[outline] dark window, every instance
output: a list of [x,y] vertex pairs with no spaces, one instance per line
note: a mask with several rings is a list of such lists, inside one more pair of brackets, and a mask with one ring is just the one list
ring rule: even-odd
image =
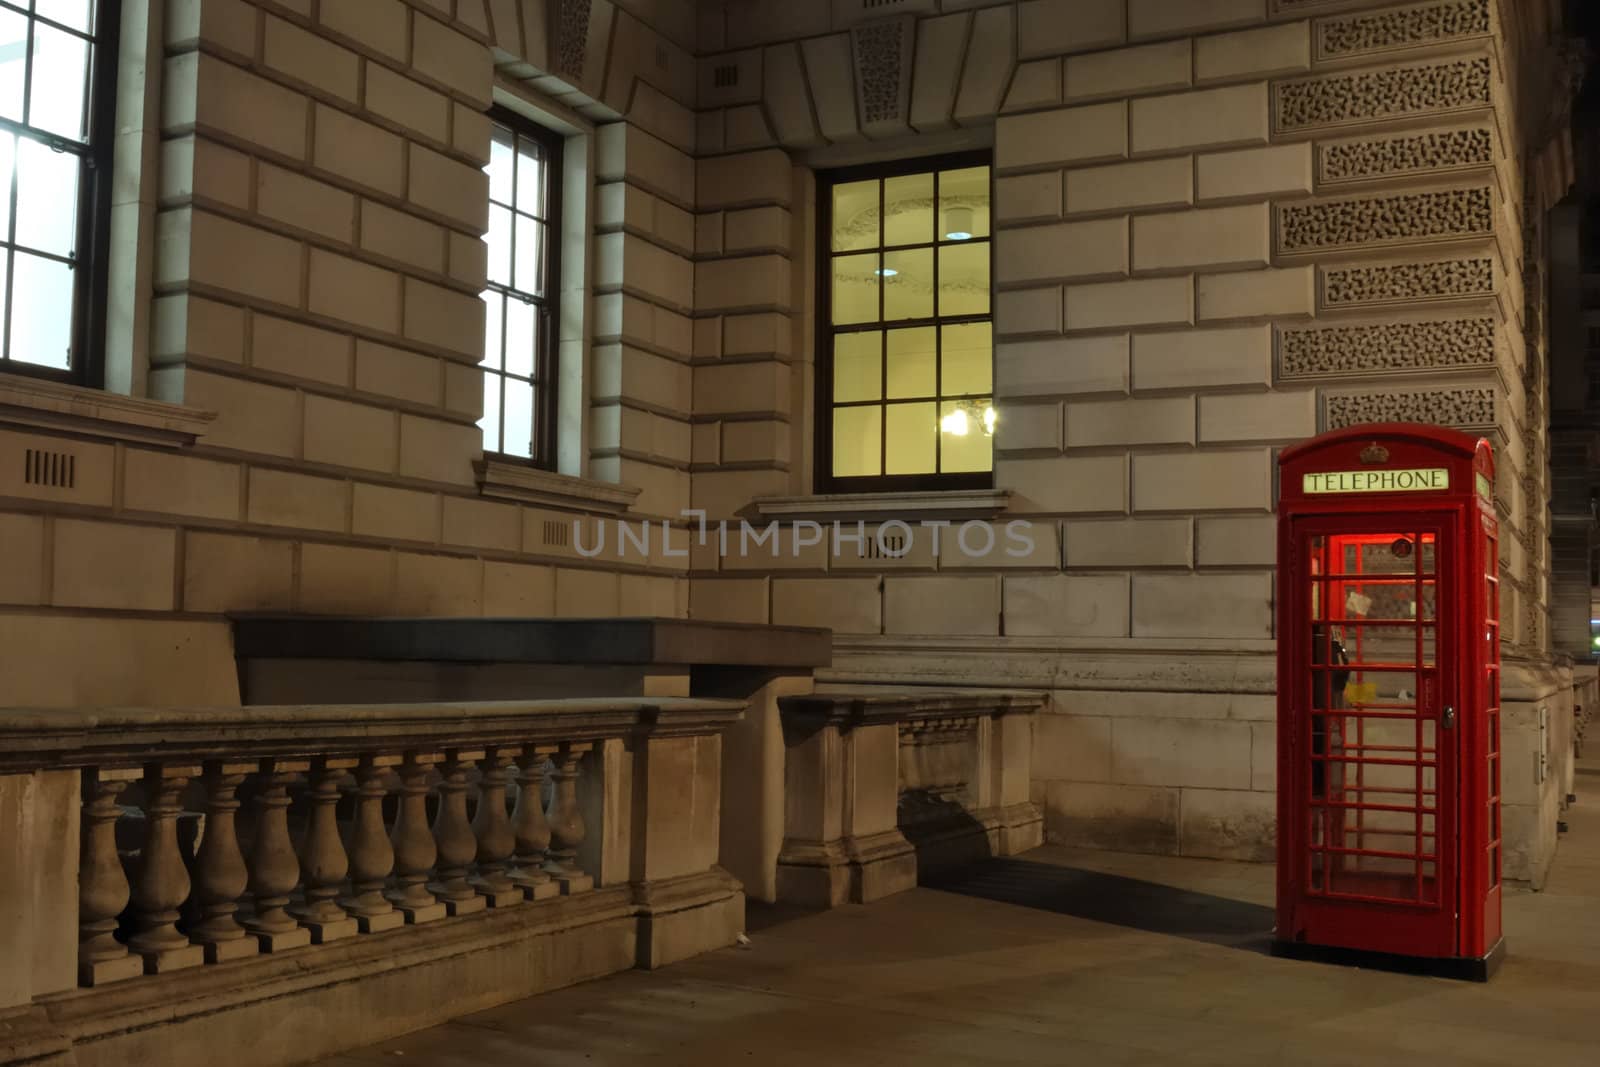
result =
[[486,453],[531,460],[536,466],[551,467],[554,463],[555,370],[557,365],[560,220],[561,137],[505,110],[492,111],[488,248],[488,287],[482,295],[486,303],[486,349],[484,363],[484,413],[481,422]]
[[819,174],[818,385],[818,489],[833,491],[987,487],[992,484],[993,380],[991,305],[991,171],[986,153]]
[[109,229],[118,19],[117,0],[0,0],[0,223],[0,290],[3,294],[3,329],[0,333],[0,366],[6,370],[98,385],[102,377],[107,244]]

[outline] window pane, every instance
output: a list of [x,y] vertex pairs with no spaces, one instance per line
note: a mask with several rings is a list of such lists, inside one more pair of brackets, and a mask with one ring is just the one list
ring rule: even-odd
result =
[[992,401],[986,398],[980,401],[945,401],[941,407],[941,449],[940,470],[947,473],[966,473],[991,471],[993,463],[993,431]]
[[933,326],[889,331],[887,338],[887,361],[888,397],[892,399],[931,398],[938,394],[936,379],[936,333]]
[[921,174],[886,179],[884,183],[884,242],[886,246],[929,243],[933,241],[933,174]]
[[74,154],[53,151],[39,142],[25,137],[19,139],[17,164],[18,172],[18,207],[16,223],[17,244],[61,256],[71,255],[75,244],[75,223],[78,198],[79,161]]
[[501,368],[503,339],[502,322],[505,297],[497,291],[487,289],[482,295],[486,307],[485,356],[483,362],[485,366],[497,369]]
[[935,473],[936,425],[935,403],[894,404],[888,405],[886,425],[886,475]]
[[983,166],[942,172],[940,177],[941,228],[940,237],[947,240],[963,240],[967,237],[982,238],[990,235],[990,212],[989,167]]
[[832,251],[846,251],[877,247],[879,243],[879,183],[874,180],[833,186],[832,217]]
[[509,379],[505,380],[504,449],[505,454],[526,458],[531,457],[532,451],[531,445],[533,429],[533,389],[526,383]]
[[488,168],[490,179],[490,199],[509,206],[513,201],[513,136],[510,130],[496,124],[492,129],[491,157]]
[[19,252],[14,257],[11,331],[9,355],[12,359],[59,369],[69,369],[73,302],[74,271],[66,264]]
[[881,355],[882,335],[878,330],[838,335],[834,340],[833,359],[833,398],[835,402],[844,402],[881,399],[882,375]]
[[[528,376],[532,375],[537,337],[536,331],[537,307],[514,296],[508,296],[506,303],[506,339],[505,368],[508,373]],[[510,418],[508,413],[507,422],[509,434]]]
[[837,477],[872,476],[881,474],[880,457],[882,426],[882,409],[874,406],[836,408],[833,413],[833,474]]
[[836,257],[833,262],[832,320],[837,325],[877,321],[879,317],[878,278],[879,257],[876,253]]
[[0,115],[20,122],[23,116],[26,42],[28,19],[8,9],[0,8]]
[[992,326],[989,322],[946,326],[942,328],[942,346],[941,392],[943,396],[955,396],[990,393],[993,388]]
[[512,280],[511,263],[512,237],[512,212],[507,208],[491,205],[489,212],[489,228],[485,239],[488,246],[488,280],[496,284],[509,286]]
[[31,74],[32,88],[29,99],[29,121],[31,125],[73,140],[85,140],[86,111],[85,102],[86,75],[89,58],[88,43],[83,39],[41,23],[36,23],[34,33],[34,57]]
[[513,281],[514,287],[524,292],[543,295],[544,224],[524,215],[518,214],[515,220],[515,259]]
[[884,253],[884,320],[889,321],[901,319],[932,317],[933,311],[932,248]]
[[10,198],[16,141],[15,136],[7,133],[0,133],[0,240],[5,240],[10,231]]
[[516,169],[516,207],[520,210],[543,218],[545,214],[545,176],[546,170],[542,147],[530,139],[524,137],[519,139],[519,150]]
[[87,33],[92,32],[92,24],[94,4],[93,0],[34,0],[34,11],[39,15],[77,30]]
[[500,419],[501,377],[492,373],[484,373],[484,410],[478,424],[483,429],[484,449],[491,452],[500,452]]
[[990,244],[985,242],[945,245],[939,248],[939,316],[988,315],[990,308]]

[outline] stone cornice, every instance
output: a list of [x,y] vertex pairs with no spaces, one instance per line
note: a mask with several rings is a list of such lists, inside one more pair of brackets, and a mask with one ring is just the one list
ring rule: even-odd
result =
[[476,462],[475,469],[482,495],[525,503],[591,512],[597,511],[618,514],[628,511],[642,491],[640,488],[545,471],[521,463],[489,458]]
[[13,375],[0,375],[0,425],[48,429],[101,438],[173,447],[191,446],[217,418],[216,413],[164,402],[126,396],[78,386]]

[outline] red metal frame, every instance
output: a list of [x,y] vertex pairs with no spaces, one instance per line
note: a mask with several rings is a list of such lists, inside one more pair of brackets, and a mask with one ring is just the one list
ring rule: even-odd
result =
[[[1278,804],[1278,942],[1446,961],[1483,961],[1497,950],[1501,937],[1498,563],[1492,451],[1486,441],[1443,428],[1385,423],[1334,431],[1286,450],[1280,457],[1278,648],[1279,795]],[[1307,473],[1448,470],[1449,487],[1414,491],[1306,492]],[[1351,664],[1336,664],[1333,641],[1342,638]],[[1335,679],[1347,670],[1352,688],[1340,690]]]

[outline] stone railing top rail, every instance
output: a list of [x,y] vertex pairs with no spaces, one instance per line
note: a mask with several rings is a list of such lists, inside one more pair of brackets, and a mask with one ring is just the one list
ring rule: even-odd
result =
[[887,690],[838,691],[783,697],[779,702],[784,717],[833,722],[845,726],[885,722],[969,717],[978,715],[1032,714],[1048,700],[1048,693],[1020,690]]
[[493,663],[525,663],[631,665],[685,665],[812,669],[831,663],[831,633],[827,629],[724,623],[662,618],[363,618],[278,615],[240,615],[233,617],[236,657],[241,660],[278,658]]
[[567,699],[370,705],[334,704],[230,707],[0,708],[0,774],[50,768],[138,766],[148,762],[187,762],[354,754],[375,751],[432,750],[589,741],[641,733],[655,736],[715,733],[741,718],[745,707],[741,701],[637,697],[618,699]]

